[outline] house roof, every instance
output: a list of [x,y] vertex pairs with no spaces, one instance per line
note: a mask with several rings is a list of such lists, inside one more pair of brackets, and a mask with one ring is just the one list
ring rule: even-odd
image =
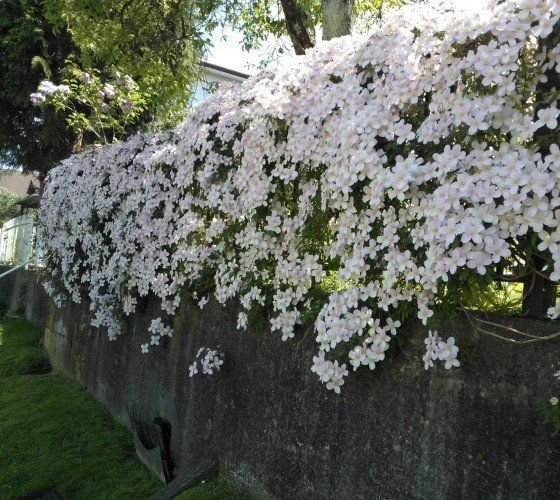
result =
[[3,188],[15,194],[22,195],[26,195],[35,194],[39,189],[39,184],[38,173],[34,172],[24,173],[20,171],[8,169],[0,169],[0,188]]
[[202,67],[206,68],[208,72],[212,73],[225,74],[233,77],[239,80],[244,80],[250,77],[252,75],[245,73],[241,72],[228,68],[214,64],[203,61],[201,61],[200,64]]

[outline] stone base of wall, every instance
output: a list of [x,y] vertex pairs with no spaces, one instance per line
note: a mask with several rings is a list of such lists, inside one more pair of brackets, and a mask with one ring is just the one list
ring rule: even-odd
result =
[[[28,319],[45,328],[44,343],[54,367],[74,378],[106,406],[118,420],[131,427],[131,411],[149,426],[158,416],[171,424],[171,457],[176,466],[175,474],[195,469],[201,462],[219,460],[221,472],[259,498],[556,498],[560,497],[560,438],[541,422],[540,405],[554,395],[560,396],[560,382],[552,376],[560,367],[560,340],[521,346],[471,332],[465,320],[440,331],[442,335],[472,342],[472,363],[447,372],[442,366],[426,372],[421,361],[424,335],[419,325],[410,325],[411,342],[373,372],[363,369],[349,376],[340,396],[324,389],[310,369],[314,347],[313,329],[303,331],[294,339],[285,343],[262,324],[242,333],[235,330],[235,306],[224,308],[212,301],[201,311],[193,304],[184,304],[174,320],[174,336],[145,356],[139,346],[147,340],[150,320],[159,313],[156,301],[147,301],[143,311],[128,321],[126,335],[111,343],[103,333],[89,327],[90,312],[86,304],[55,309],[46,298],[35,274],[23,270],[0,282],[0,296],[13,302],[17,289]],[[220,346],[226,356],[223,371],[216,375],[188,377],[188,367],[201,346]],[[559,328],[556,323],[510,319],[508,324],[538,334]]]

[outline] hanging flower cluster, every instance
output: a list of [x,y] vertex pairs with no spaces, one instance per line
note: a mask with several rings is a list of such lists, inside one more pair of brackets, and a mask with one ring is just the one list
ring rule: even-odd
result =
[[[494,278],[533,250],[547,262],[540,272],[560,279],[560,150],[556,142],[558,110],[555,89],[539,93],[546,72],[560,72],[560,39],[549,42],[560,16],[560,3],[554,0],[507,0],[468,15],[407,6],[388,18],[372,38],[344,37],[319,46],[276,73],[264,72],[239,86],[225,86],[191,113],[183,125],[164,135],[142,136],[70,157],[49,174],[40,214],[48,270],[52,271],[50,290],[59,299],[68,296],[76,302],[87,296],[94,314],[93,325],[105,328],[112,340],[121,333],[121,317],[133,313],[140,297],[152,294],[160,298],[164,312],[174,314],[187,290],[205,297],[210,290],[220,304],[236,297],[242,306],[237,328],[247,328],[253,308],[265,305],[272,309],[271,329],[285,340],[295,336],[298,324],[314,318],[318,352],[312,368],[327,387],[339,393],[350,366],[375,368],[395,341],[403,320],[414,315],[432,326],[440,307],[466,280]],[[427,340],[426,367],[441,359],[447,368],[459,365],[453,337],[444,342],[435,333]],[[156,328],[144,352],[171,333]],[[548,136],[546,149],[538,141]]]
[[71,93],[70,87],[67,85],[56,85],[51,82],[46,80],[40,82],[37,92],[30,94],[30,99],[33,105],[39,105],[43,103],[50,97],[57,94],[64,95]]
[[224,354],[215,350],[207,347],[203,347],[198,350],[195,361],[189,366],[189,379],[200,372],[198,370],[199,362],[202,374],[211,375],[219,371],[221,366],[223,365]]
[[445,343],[436,332],[430,332],[425,340],[426,348],[426,352],[423,358],[425,369],[433,367],[433,362],[437,360],[444,361],[446,370],[447,369],[460,366],[460,362],[457,358],[458,352],[458,347],[456,346],[454,337],[449,337]]

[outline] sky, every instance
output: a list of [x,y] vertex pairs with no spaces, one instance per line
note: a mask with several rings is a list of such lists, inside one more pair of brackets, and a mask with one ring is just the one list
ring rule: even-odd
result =
[[[257,65],[263,58],[265,50],[247,52],[242,50],[241,43],[242,38],[240,33],[232,31],[231,29],[225,30],[219,28],[214,31],[212,38],[214,47],[211,50],[207,58],[208,62],[246,73],[253,74],[258,71]],[[474,9],[487,2],[487,0],[451,0],[464,9]],[[290,59],[291,55],[287,54],[279,60],[279,65]],[[274,43],[271,39],[271,44]]]
[[[255,62],[257,55],[254,51],[250,53],[242,50],[241,45],[241,35],[237,32],[232,31],[231,29],[225,30],[219,28],[214,31],[212,36],[213,46],[207,58],[208,62],[227,67],[227,68],[243,72],[247,72]],[[222,39],[223,35],[226,39]]]
[[[246,73],[253,74],[258,72],[258,65],[265,55],[266,49],[262,50],[244,51],[241,44],[242,38],[241,34],[230,29],[224,30],[219,28],[214,31],[212,38],[213,40],[213,46],[207,58],[208,62]],[[289,59],[288,55],[282,59]],[[271,40],[270,44],[275,43]]]

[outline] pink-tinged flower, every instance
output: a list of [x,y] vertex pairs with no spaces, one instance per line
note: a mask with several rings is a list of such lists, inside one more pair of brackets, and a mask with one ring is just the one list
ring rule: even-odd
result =
[[36,92],[31,94],[30,95],[30,99],[33,105],[38,106],[44,102],[46,98],[44,94],[40,92]]
[[196,374],[198,373],[197,363],[196,361],[191,365],[189,367],[189,377],[191,378]]
[[127,113],[131,111],[133,107],[133,103],[131,100],[127,99],[122,103],[121,107],[124,112]]
[[103,88],[102,91],[103,95],[109,100],[114,98],[116,94],[115,86],[109,83],[106,83]]

